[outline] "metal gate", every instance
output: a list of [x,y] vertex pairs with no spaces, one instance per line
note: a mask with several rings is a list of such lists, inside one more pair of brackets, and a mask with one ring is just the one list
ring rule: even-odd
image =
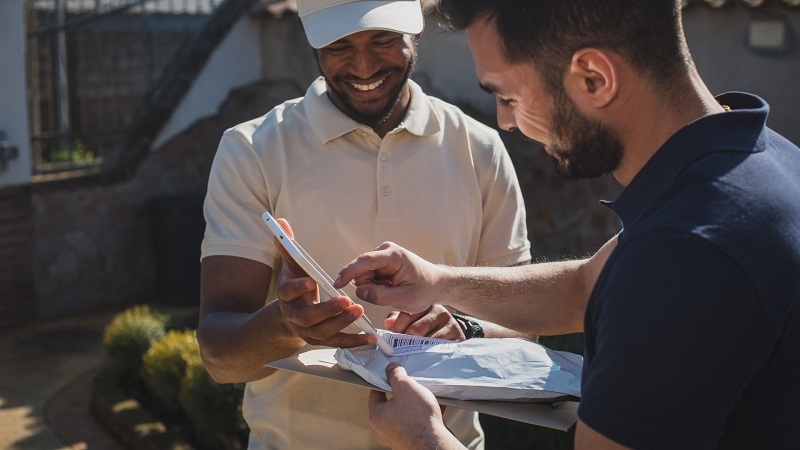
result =
[[112,150],[124,140],[144,111],[149,97],[181,49],[205,23],[214,11],[225,0],[27,0],[26,8],[27,44],[27,63],[33,175],[99,168]]

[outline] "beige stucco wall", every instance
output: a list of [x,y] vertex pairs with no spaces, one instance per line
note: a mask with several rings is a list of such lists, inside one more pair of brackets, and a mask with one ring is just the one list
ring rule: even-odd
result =
[[[797,118],[800,111],[800,27],[800,10],[791,10],[779,5],[754,9],[741,5],[731,5],[717,10],[704,5],[695,5],[684,10],[684,25],[688,43],[699,72],[712,92],[716,94],[734,90],[750,92],[762,97],[770,104],[771,110],[768,125],[794,142],[800,145],[800,123]],[[428,19],[425,31],[419,45],[420,60],[415,78],[431,93],[461,105],[467,105],[488,115],[494,115],[495,107],[493,99],[479,88],[467,42],[463,33],[449,34],[442,31],[432,19]],[[789,50],[782,54],[766,54],[753,51],[747,47],[748,24],[751,18],[765,17],[785,17],[789,30]]]
[[8,186],[29,184],[31,175],[30,151],[25,76],[25,37],[23,8],[25,0],[1,0],[0,5],[0,63],[2,67],[0,73],[0,131],[6,132],[6,137],[10,144],[18,148],[18,157],[10,161],[4,170],[0,169],[0,188]]
[[[800,144],[800,123],[797,118],[800,111],[800,89],[797,84],[800,79],[800,51],[798,39],[800,35],[800,11],[778,6],[753,9],[742,6],[711,9],[703,4],[684,9],[684,25],[688,43],[699,72],[712,92],[717,94],[729,91],[746,91],[761,96],[770,104],[769,126],[797,144]],[[754,51],[747,47],[748,25],[751,19],[765,17],[785,17],[789,30],[789,50],[782,54],[767,54]]]
[[259,80],[261,76],[261,65],[260,54],[261,44],[259,40],[260,30],[259,22],[246,13],[234,25],[217,47],[192,84],[190,88],[159,133],[152,145],[152,149],[157,151],[168,141],[181,133],[200,119],[215,115],[229,95],[231,90]]

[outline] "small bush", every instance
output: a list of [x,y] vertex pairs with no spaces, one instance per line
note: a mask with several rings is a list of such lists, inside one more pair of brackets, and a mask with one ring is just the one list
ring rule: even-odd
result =
[[181,331],[171,330],[161,339],[153,343],[142,359],[142,366],[145,382],[152,392],[162,400],[167,408],[174,410],[179,409],[178,396],[187,366],[187,361],[199,358],[199,349],[194,331],[188,329]]
[[146,305],[136,305],[115,316],[105,328],[103,338],[105,350],[114,360],[118,361],[126,368],[135,370],[141,366],[142,357],[152,344],[166,335],[165,325],[168,319],[166,315],[153,311]]
[[211,379],[202,362],[194,330],[186,329],[178,331],[172,327],[196,324],[196,313],[188,314],[175,318],[162,313],[151,311],[147,305],[133,307],[117,315],[106,328],[104,335],[104,344],[109,355],[123,363],[126,369],[135,369],[149,392],[157,402],[161,410],[169,415],[184,414],[191,422],[195,437],[207,447],[231,450],[239,450],[246,447],[248,428],[243,418],[241,409],[244,384],[218,384]]
[[247,434],[248,428],[241,413],[244,384],[217,384],[208,374],[198,354],[197,357],[187,361],[186,371],[179,395],[181,406],[193,423],[197,437],[207,445],[228,449],[237,449],[242,448],[242,437]]

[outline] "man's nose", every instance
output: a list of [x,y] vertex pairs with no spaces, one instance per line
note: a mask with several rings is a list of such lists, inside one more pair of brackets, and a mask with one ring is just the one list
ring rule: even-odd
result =
[[352,67],[353,75],[366,80],[371,77],[380,70],[379,58],[378,58],[368,49],[357,49],[354,54],[352,60]]
[[497,118],[498,126],[502,129],[506,131],[514,131],[517,127],[516,121],[514,116],[513,109],[507,106],[503,105],[498,102],[497,107]]

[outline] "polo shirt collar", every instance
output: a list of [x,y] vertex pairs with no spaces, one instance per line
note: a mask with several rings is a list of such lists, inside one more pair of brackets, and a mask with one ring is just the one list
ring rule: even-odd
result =
[[[319,77],[308,89],[303,100],[309,122],[314,132],[322,143],[327,143],[358,129],[365,128],[366,126],[350,118],[333,104],[327,94],[325,78]],[[418,84],[409,78],[408,83],[411,93],[411,101],[405,118],[398,127],[404,129],[415,136],[429,136],[441,131],[441,123],[429,100]]]
[[440,119],[433,108],[428,97],[417,83],[409,78],[408,83],[411,93],[411,101],[406,116],[401,124],[411,134],[422,137],[426,136],[430,136],[441,131],[441,124]]
[[632,223],[643,213],[650,201],[655,198],[685,169],[703,156],[720,151],[756,153],[765,150],[764,133],[769,107],[764,100],[751,94],[732,92],[716,97],[719,103],[730,107],[731,111],[702,117],[689,124],[670,137],[645,165],[615,201],[608,203],[622,221],[624,226]]

